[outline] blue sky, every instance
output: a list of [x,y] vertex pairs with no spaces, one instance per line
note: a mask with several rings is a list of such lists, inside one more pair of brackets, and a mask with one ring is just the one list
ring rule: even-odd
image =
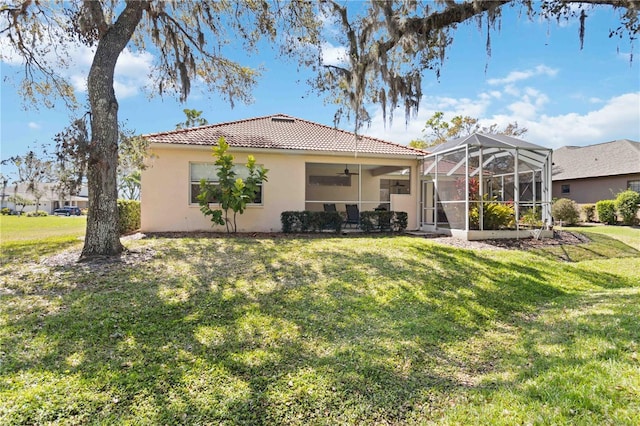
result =
[[[379,107],[370,106],[373,123],[363,133],[404,144],[421,135],[426,120],[436,111],[443,111],[447,120],[456,115],[467,115],[479,118],[483,124],[516,122],[530,130],[522,138],[531,142],[553,148],[568,145],[586,145],[624,138],[640,141],[640,57],[637,44],[632,47],[627,39],[608,38],[609,29],[619,26],[615,13],[606,7],[589,13],[583,51],[579,47],[578,24],[534,21],[516,17],[516,11],[506,10],[500,30],[491,33],[491,57],[485,50],[486,30],[479,30],[476,24],[461,26],[456,32],[439,79],[432,73],[426,72],[423,77],[423,98],[419,114],[405,126],[403,111],[396,112],[393,126],[384,125]],[[142,88],[150,83],[146,77],[154,58],[149,52],[136,53],[124,52],[116,70],[116,90],[120,106],[120,119],[127,122],[127,127],[140,134],[170,130],[184,119],[183,108],[203,110],[203,116],[211,123],[282,113],[329,125],[333,124],[335,107],[325,104],[321,96],[311,92],[305,82],[308,74],[293,62],[278,58],[273,49],[267,48],[248,60],[265,68],[253,93],[254,101],[251,105],[237,104],[233,109],[216,95],[203,93],[196,87],[184,105],[170,97],[152,97]],[[52,143],[53,136],[69,124],[69,113],[60,101],[54,109],[25,107],[16,90],[16,77],[22,68],[7,57],[1,65],[1,159],[25,153],[28,148]],[[82,88],[91,59],[91,51],[77,48],[72,54],[75,62],[64,73],[76,86],[79,99],[86,99]],[[341,46],[326,45],[326,61],[341,52]],[[339,126],[351,131],[347,122]]]

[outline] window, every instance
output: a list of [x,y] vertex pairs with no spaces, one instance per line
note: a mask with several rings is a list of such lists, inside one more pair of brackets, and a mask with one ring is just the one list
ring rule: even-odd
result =
[[636,192],[640,193],[640,180],[631,180],[633,181],[628,181],[628,189],[632,190]]
[[[198,204],[197,196],[200,192],[200,181],[204,178],[207,182],[215,184],[218,179],[217,172],[219,168],[212,163],[190,163],[190,204]],[[248,175],[248,170],[246,166],[242,165],[234,165],[234,172],[236,173],[236,177],[246,179]],[[262,204],[262,184],[260,184],[255,198],[252,204]],[[209,202],[213,203],[217,202],[217,200],[213,199]]]
[[570,192],[570,185],[568,184],[565,184],[561,185],[561,193],[564,194],[569,194]]

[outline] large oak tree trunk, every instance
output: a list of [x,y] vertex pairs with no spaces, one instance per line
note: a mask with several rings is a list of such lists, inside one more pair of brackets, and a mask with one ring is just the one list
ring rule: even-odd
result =
[[118,228],[117,190],[118,142],[118,105],[113,87],[115,65],[120,54],[126,46],[142,17],[146,4],[140,1],[127,2],[126,7],[114,25],[110,26],[99,42],[88,77],[88,92],[91,111],[91,141],[89,151],[88,174],[89,205],[85,240],[81,258],[103,255],[118,255],[123,251]]

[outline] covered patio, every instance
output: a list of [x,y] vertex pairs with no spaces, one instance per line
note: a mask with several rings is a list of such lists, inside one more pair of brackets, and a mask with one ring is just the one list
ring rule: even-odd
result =
[[383,210],[390,211],[405,211],[414,212],[416,200],[411,178],[413,168],[415,173],[415,159],[414,166],[382,162],[375,164],[366,164],[362,162],[355,162],[348,163],[335,163],[306,162],[305,167],[306,180],[305,197],[305,210],[318,211],[329,208],[334,208],[338,211],[347,213],[347,205],[356,205],[359,211]]
[[436,147],[422,161],[420,173],[421,181],[420,226],[423,231],[442,233],[470,240],[497,238],[552,237],[551,193],[552,150],[510,136],[476,133],[469,136],[449,141]]

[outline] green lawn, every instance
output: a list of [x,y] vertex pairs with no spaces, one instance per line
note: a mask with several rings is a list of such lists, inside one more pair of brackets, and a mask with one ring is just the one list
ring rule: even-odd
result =
[[635,249],[606,236],[583,246],[580,261],[560,260],[546,252],[463,250],[412,237],[146,239],[126,243],[139,255],[154,253],[151,259],[139,264],[123,263],[50,268],[31,261],[4,263],[0,272],[0,424],[328,424],[599,424],[638,425],[640,418],[640,257]]
[[80,237],[84,237],[86,225],[86,216],[72,217],[49,216],[45,217],[8,216],[1,215],[0,220],[0,261],[5,262],[23,259],[36,259],[44,255],[48,255],[61,249],[80,244]]
[[596,234],[605,235],[617,239],[630,246],[640,251],[640,227],[618,226],[601,226],[597,226],[567,227],[562,229],[582,232],[588,235]]

